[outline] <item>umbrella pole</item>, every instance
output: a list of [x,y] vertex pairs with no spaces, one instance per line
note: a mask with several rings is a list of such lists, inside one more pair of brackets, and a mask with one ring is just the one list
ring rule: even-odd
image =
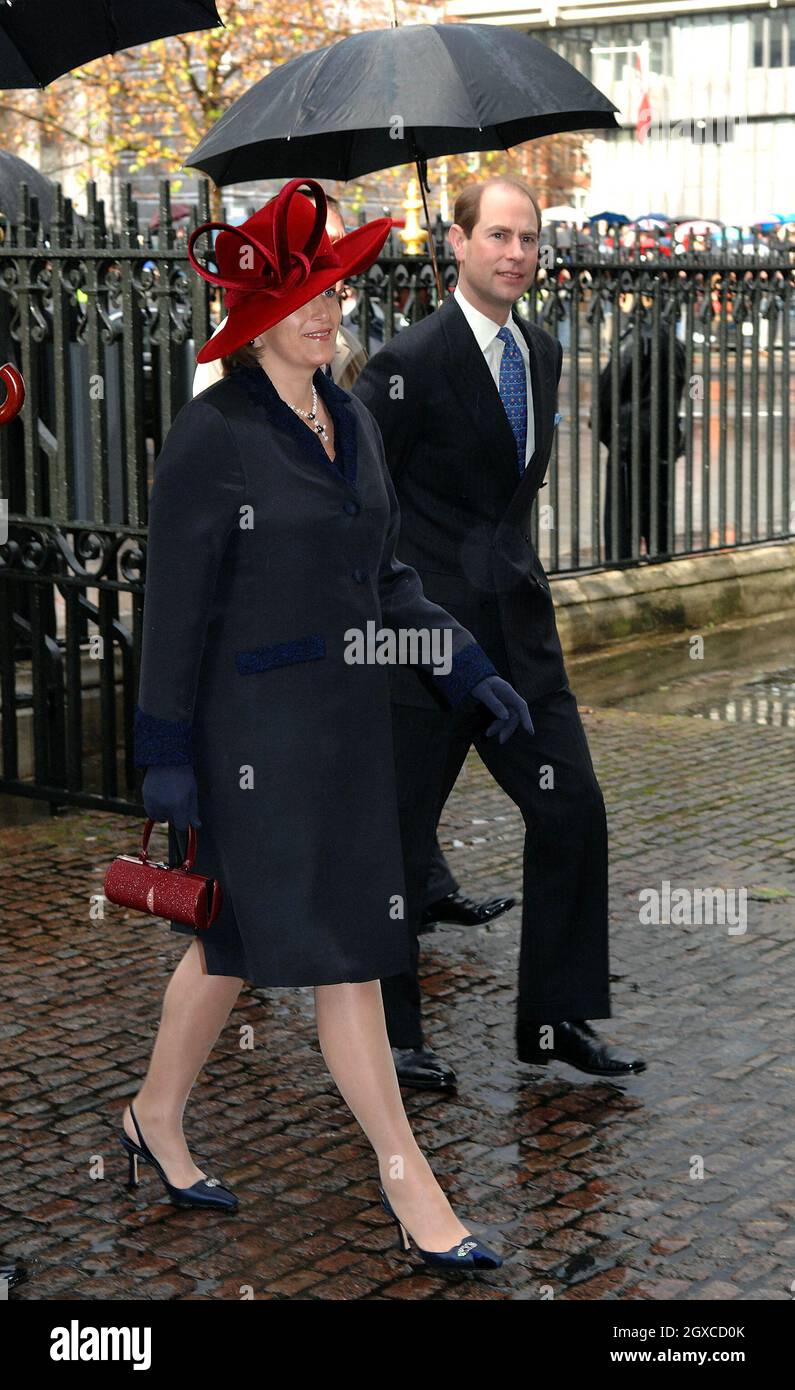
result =
[[[430,252],[437,294],[437,307],[441,306],[443,299],[443,289],[436,256],[435,243],[431,227],[428,206],[426,196],[426,191],[430,191],[427,182],[427,158],[416,155],[415,162],[425,215],[425,223],[428,236]],[[397,11],[396,0],[390,0],[392,28],[400,27]]]
[[435,242],[432,230],[426,196],[427,182],[427,159],[417,157],[415,161],[424,210],[426,227],[437,294],[437,307],[441,306],[443,299],[443,288],[436,255]]

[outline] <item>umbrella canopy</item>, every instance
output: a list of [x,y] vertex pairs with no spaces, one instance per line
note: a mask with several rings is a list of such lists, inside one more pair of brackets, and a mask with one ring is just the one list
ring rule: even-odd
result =
[[200,169],[220,185],[262,178],[296,175],[343,180],[398,165],[456,153],[506,149],[530,139],[562,131],[585,129],[618,129],[614,105],[570,64],[537,40],[507,27],[485,24],[436,24],[368,30],[280,65],[235,101],[185,160],[186,166]]
[[55,190],[55,185],[33,166],[8,151],[0,150],[0,213],[11,223],[19,221],[22,209],[21,200],[21,184],[26,182],[30,194],[38,199],[40,223],[48,228],[51,220]]
[[795,221],[795,214],[770,213],[755,221],[749,224],[752,228],[756,228],[764,232],[770,232],[785,224]]
[[677,221],[675,232],[676,239],[681,239],[688,235],[705,236],[709,233],[712,237],[720,233],[723,223],[715,220],[708,220],[692,219],[684,221]]
[[[170,213],[170,218],[172,223],[184,220],[190,216],[191,210],[191,205],[184,203],[176,202],[171,204]],[[150,217],[148,225],[151,230],[155,230],[159,229],[160,223],[160,212],[158,208]]]
[[222,24],[213,0],[19,0],[12,4],[0,4],[0,89],[44,87],[55,78],[98,57],[176,34],[212,28]]
[[587,220],[592,223],[600,221],[604,221],[610,225],[618,225],[627,224],[630,220],[627,215],[621,213],[609,211],[605,211],[591,215]]

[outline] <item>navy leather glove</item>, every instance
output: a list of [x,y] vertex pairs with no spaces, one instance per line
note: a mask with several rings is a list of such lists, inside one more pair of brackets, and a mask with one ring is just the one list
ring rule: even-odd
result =
[[499,676],[488,676],[473,687],[470,693],[498,717],[486,730],[486,737],[492,737],[496,732],[500,744],[504,743],[513,733],[520,723],[530,735],[534,733],[534,728],[526,702],[510,684]]
[[142,796],[147,816],[156,822],[171,821],[177,831],[187,831],[189,821],[195,828],[201,825],[198,813],[198,793],[194,770],[190,764],[178,765],[152,765],[147,768],[142,785]]

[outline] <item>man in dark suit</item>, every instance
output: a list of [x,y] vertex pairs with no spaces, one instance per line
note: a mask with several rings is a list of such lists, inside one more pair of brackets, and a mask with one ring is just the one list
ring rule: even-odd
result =
[[[521,811],[526,825],[517,1025],[517,1051],[521,1060],[541,1064],[555,1056],[593,1074],[614,1076],[644,1069],[643,1059],[619,1053],[599,1038],[588,1019],[609,1017],[607,832],[604,802],[562,656],[548,580],[530,539],[530,513],[549,462],[563,352],[556,339],[518,317],[513,304],[529,289],[537,266],[541,214],[531,189],[511,175],[472,185],[458,196],[449,237],[458,265],[457,289],[436,312],[395,336],[369,360],[353,390],[378,419],[401,510],[400,557],[420,572],[425,592],[464,623],[529,704],[535,734],[519,729],[508,750],[493,746],[474,702],[467,699],[455,713],[447,713],[432,683],[404,665],[391,668],[393,724],[410,930],[416,932],[437,820],[471,745]],[[443,1089],[456,1085],[452,1069],[424,1045],[416,945],[413,972],[381,981],[388,1028],[400,1079],[406,1084]]]

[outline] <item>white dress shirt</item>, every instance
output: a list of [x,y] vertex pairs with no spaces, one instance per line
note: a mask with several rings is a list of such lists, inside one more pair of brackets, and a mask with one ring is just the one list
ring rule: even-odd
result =
[[[504,348],[504,342],[496,336],[502,326],[485,315],[468,301],[457,284],[454,296],[463,312],[488,365],[498,391],[501,359]],[[515,340],[524,360],[527,384],[527,428],[525,466],[529,463],[535,449],[534,413],[528,346],[522,333],[514,324],[509,313],[504,326],[508,328]]]

